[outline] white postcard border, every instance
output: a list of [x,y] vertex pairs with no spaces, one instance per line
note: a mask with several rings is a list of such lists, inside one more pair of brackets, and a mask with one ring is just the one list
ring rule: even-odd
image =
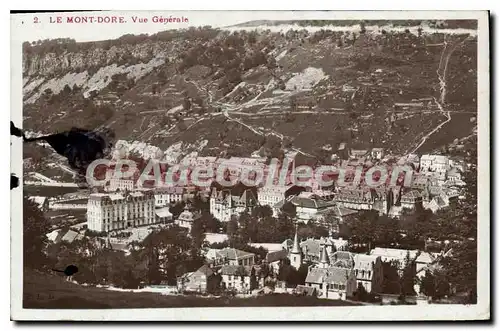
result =
[[[297,19],[297,15],[305,19],[478,19],[478,189],[478,298],[477,305],[447,305],[409,306],[328,307],[238,307],[135,309],[22,309],[22,277],[23,273],[22,258],[22,186],[11,190],[11,319],[18,320],[134,320],[140,321],[157,320],[181,321],[186,320],[304,320],[340,320],[345,321],[358,320],[461,320],[488,319],[490,315],[490,135],[489,32],[488,11],[380,11],[280,12],[262,11],[258,14],[273,19],[290,19],[290,15]],[[30,14],[11,16],[11,118],[17,126],[22,126],[22,42],[29,39],[30,32],[22,29],[18,21],[34,16]],[[22,184],[22,140],[13,138],[11,148],[11,172],[17,174]],[[206,15],[231,15],[236,12],[207,12]],[[252,16],[245,20],[259,19]],[[205,25],[201,22],[194,22],[198,25]],[[188,15],[193,12],[183,12]]]

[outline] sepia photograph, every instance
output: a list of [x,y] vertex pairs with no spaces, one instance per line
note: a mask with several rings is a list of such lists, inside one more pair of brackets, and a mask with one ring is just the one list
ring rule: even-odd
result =
[[151,11],[11,13],[11,214],[11,318],[15,320],[279,320],[286,316],[293,320],[486,320],[490,318],[490,164],[489,15],[488,11],[394,11],[390,12],[274,11]]

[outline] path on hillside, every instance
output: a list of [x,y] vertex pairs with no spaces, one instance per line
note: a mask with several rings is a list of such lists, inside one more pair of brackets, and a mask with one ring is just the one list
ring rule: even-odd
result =
[[447,85],[446,76],[448,64],[451,56],[458,46],[463,44],[468,40],[470,36],[468,36],[463,40],[456,43],[446,55],[448,44],[445,37],[443,50],[441,54],[440,61],[438,68],[436,71],[438,77],[440,88],[440,98],[439,102],[436,98],[433,98],[436,105],[437,105],[438,109],[446,118],[446,120],[436,126],[434,129],[424,136],[420,142],[410,153],[414,153],[436,132],[440,129],[446,124],[451,121],[451,111],[445,111],[443,105],[445,104],[447,89]]
[[[238,123],[259,136],[268,136],[273,135],[279,138],[283,143],[285,136],[277,131],[271,129],[267,129],[266,132],[245,123],[239,119],[230,116],[230,114],[247,115],[252,116],[241,111],[242,109],[263,104],[263,108],[274,102],[299,92],[294,92],[290,91],[274,97],[262,99],[258,99],[261,95],[270,90],[274,86],[274,82],[272,79],[266,86],[264,90],[260,92],[257,96],[248,101],[238,105],[227,103],[219,102],[227,96],[232,94],[241,84],[238,84],[234,89],[224,96],[213,102],[214,97],[208,88],[206,90],[193,81],[189,81],[200,91],[209,96],[209,103],[221,108],[223,116],[229,121]],[[297,148],[291,148],[293,151],[309,157],[314,157],[314,156]],[[189,128],[207,118],[201,118],[201,119],[192,124]]]

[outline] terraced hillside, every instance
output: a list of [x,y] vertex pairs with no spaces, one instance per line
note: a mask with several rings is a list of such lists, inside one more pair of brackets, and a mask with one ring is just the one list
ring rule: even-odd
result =
[[[248,156],[251,152],[272,156],[293,150],[304,156],[325,159],[344,141],[352,148],[382,147],[396,155],[412,152],[422,153],[434,150],[473,133],[477,111],[477,45],[474,22],[372,22],[311,22],[285,28],[278,22],[253,22],[223,29],[195,28],[179,31],[171,30],[152,35],[126,35],[116,40],[80,43],[64,39],[25,43],[23,58],[24,86],[24,130],[44,133],[64,130],[74,126],[93,128],[104,125],[112,128],[124,145],[145,157],[157,156],[157,148],[172,161],[192,152],[202,155]],[[26,157],[31,157],[34,150],[25,150]]]

